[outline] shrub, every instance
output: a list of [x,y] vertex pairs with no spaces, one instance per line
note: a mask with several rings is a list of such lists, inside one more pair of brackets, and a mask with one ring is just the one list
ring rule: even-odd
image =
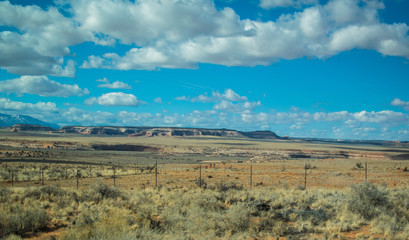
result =
[[0,221],[0,237],[6,236],[10,234],[15,234],[22,235],[28,232],[36,232],[41,230],[45,228],[48,224],[50,217],[46,212],[38,207],[24,207],[20,205],[14,205],[7,208],[1,208]]
[[99,180],[96,184],[92,185],[90,191],[83,195],[83,201],[94,201],[99,202],[103,200],[104,199],[118,199],[116,198],[126,199],[126,198],[118,188],[114,187],[109,187],[105,184],[100,181]]
[[386,191],[378,189],[378,187],[371,183],[366,182],[362,184],[352,185],[350,190],[349,197],[347,204],[349,210],[354,213],[358,214],[365,218],[365,219],[370,220],[379,215],[384,211],[385,211],[389,204]]
[[243,185],[239,185],[234,182],[230,182],[228,183],[224,182],[220,182],[216,184],[211,186],[208,186],[208,188],[221,192],[225,192],[231,190],[242,190],[244,189]]
[[0,188],[0,201],[1,203],[5,203],[8,199],[11,193],[11,191],[7,188]]
[[25,189],[23,196],[23,198],[35,198],[33,199],[49,198],[52,196],[56,197],[58,196],[62,196],[66,195],[66,192],[60,188],[59,187],[51,186],[42,186],[44,187],[36,188],[31,188]]

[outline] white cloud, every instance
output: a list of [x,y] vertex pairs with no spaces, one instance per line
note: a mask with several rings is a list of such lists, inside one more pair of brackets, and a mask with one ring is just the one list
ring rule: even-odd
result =
[[8,111],[23,113],[40,113],[40,114],[49,112],[53,112],[57,111],[57,108],[55,103],[49,102],[39,102],[34,104],[32,103],[26,103],[17,101],[13,101],[9,99],[4,98],[0,98],[0,110],[10,112]]
[[85,104],[90,105],[97,104],[105,106],[132,106],[134,107],[139,106],[145,104],[145,102],[140,100],[135,96],[132,94],[128,94],[120,92],[112,92],[110,93],[104,94],[98,98],[94,97],[85,100]]
[[109,69],[130,70],[154,70],[158,68],[182,68],[191,69],[196,68],[196,64],[189,62],[174,55],[175,54],[172,49],[158,49],[151,47],[146,47],[144,48],[134,48],[128,51],[125,56],[122,57],[115,53],[109,53],[105,54],[101,57],[93,56],[93,55],[88,57],[88,61],[86,61],[80,66],[83,68],[105,68]]
[[220,10],[216,9],[213,1],[208,0],[186,1],[171,0],[159,1],[143,0],[135,2],[129,1],[101,0],[73,0],[71,2],[73,15],[75,20],[81,23],[83,28],[96,34],[95,38],[98,38],[98,34],[102,33],[104,38],[108,36],[119,40],[125,44],[147,45],[159,39],[172,42],[177,42],[203,35],[210,35],[218,37],[225,36],[232,36],[245,33],[242,23],[236,13],[231,8],[225,8]]
[[[409,114],[400,113],[386,110],[377,112],[335,112],[323,113],[291,112],[254,112],[245,110],[241,112],[212,110],[208,111],[194,111],[185,113],[171,114],[166,112],[159,114],[121,111],[116,113],[99,111],[94,112],[71,107],[67,109],[57,109],[55,103],[47,102],[39,102],[35,104],[12,101],[11,99],[0,98],[0,111],[30,115],[42,120],[63,125],[92,125],[147,126],[169,126],[213,128],[227,128],[241,130],[269,129],[284,135],[304,137],[320,137],[366,139],[409,140]],[[345,123],[349,121],[357,122],[355,126]],[[243,104],[243,102],[238,102],[233,106]],[[114,104],[112,99],[109,104]],[[98,103],[98,97],[94,103]]]
[[103,79],[99,79],[95,80],[98,82],[107,83],[111,82],[105,77]]
[[[99,84],[97,87],[101,88],[118,89],[131,89],[133,88],[129,85],[123,82],[118,81],[112,82],[114,83],[109,83],[109,81],[103,84]],[[107,79],[105,78],[104,78],[105,80]]]
[[180,97],[176,97],[175,100],[180,101],[189,101],[189,98],[185,96],[178,96]]
[[[409,58],[409,41],[407,35],[409,28],[406,23],[386,24],[381,22],[377,12],[385,7],[380,1],[330,0],[324,5],[313,5],[296,12],[282,15],[275,21],[262,22],[258,20],[242,19],[231,8],[217,9],[212,0],[186,1],[171,0],[159,1],[143,0],[139,1],[93,0],[69,0],[60,2],[66,3],[71,17],[64,17],[55,6],[44,10],[37,6],[27,6],[13,5],[7,1],[0,1],[0,25],[11,26],[19,31],[0,31],[0,67],[12,73],[23,75],[49,75],[73,77],[75,73],[75,62],[63,58],[68,56],[73,57],[69,47],[88,41],[103,45],[114,45],[117,41],[134,47],[122,56],[117,53],[106,53],[101,56],[92,55],[80,66],[84,68],[102,68],[126,70],[155,70],[159,68],[197,68],[199,63],[206,63],[230,66],[244,66],[269,65],[281,59],[312,58],[327,58],[344,51],[357,48],[374,50],[384,55]],[[260,6],[267,8],[278,6],[289,6],[298,7],[317,3],[315,0],[262,0]]]
[[247,97],[245,96],[241,96],[230,89],[226,89],[224,93],[222,94],[218,91],[213,91],[210,97],[207,93],[203,94],[202,94],[197,97],[192,98],[191,102],[202,102],[206,103],[207,102],[211,102],[228,101],[247,101]]
[[[178,41],[173,41],[159,34],[162,38],[157,38],[148,45],[132,49],[123,56],[114,53],[106,54],[102,56],[91,56],[82,66],[88,68],[107,68],[127,70],[132,69],[142,69],[153,70],[159,68],[196,68],[198,63],[207,63],[231,66],[244,66],[269,65],[280,59],[293,59],[305,57],[320,58],[327,58],[344,51],[357,48],[375,50],[384,55],[399,56],[409,58],[409,42],[407,35],[409,27],[405,24],[385,24],[380,22],[378,15],[378,10],[384,7],[382,3],[377,1],[331,0],[325,5],[316,5],[291,14],[282,15],[278,20],[265,22],[248,20],[240,20],[238,16],[234,18],[241,31],[234,31],[236,34],[218,35],[211,31],[205,31],[188,36],[179,35]],[[291,1],[291,3],[307,3],[304,1]]]
[[162,103],[162,98],[158,97],[154,99],[154,102],[160,104]]
[[90,93],[89,92],[88,89],[82,89],[76,84],[73,85],[63,84],[50,80],[45,76],[22,76],[22,77],[15,79],[0,81],[0,91],[10,93],[15,93],[19,95],[26,93],[30,94],[34,94],[47,97],[52,96],[66,97],[73,96],[82,96]]
[[407,111],[409,111],[409,101],[405,101],[407,102],[400,100],[402,99],[396,98],[390,103],[393,106],[399,106],[406,110]]
[[49,75],[73,77],[75,72],[75,65],[73,61],[68,61],[64,68],[63,56],[71,55],[69,47],[91,39],[92,35],[82,30],[70,19],[65,17],[54,7],[50,7],[45,11],[39,7],[34,5],[25,6],[17,5],[13,5],[7,1],[0,1],[0,25],[15,27],[20,32],[14,32],[6,31],[0,32],[0,62],[0,66],[9,72],[22,75]]
[[316,4],[319,2],[316,0],[261,0],[260,3],[260,7],[261,7],[265,9],[269,9],[279,7],[296,7],[298,8],[302,6],[303,5],[311,5]]

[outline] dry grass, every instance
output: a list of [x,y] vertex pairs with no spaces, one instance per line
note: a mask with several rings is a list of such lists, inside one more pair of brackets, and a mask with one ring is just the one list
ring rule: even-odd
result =
[[[41,232],[48,229],[56,230],[58,239],[269,239],[276,238],[299,239],[368,239],[372,238],[389,239],[407,239],[409,226],[409,188],[396,188],[390,189],[367,183],[356,185],[343,190],[314,189],[309,191],[299,190],[257,188],[250,190],[231,185],[216,185],[211,189],[186,188],[178,189],[163,188],[127,191],[109,187],[100,182],[85,190],[77,191],[52,187],[3,189],[1,193],[10,197],[2,199],[2,209],[0,217],[0,237],[16,239],[20,236],[33,236],[42,237]],[[21,228],[21,222],[24,226],[28,220],[31,225]],[[25,209],[20,212],[12,209]],[[20,223],[13,227],[14,222]]]

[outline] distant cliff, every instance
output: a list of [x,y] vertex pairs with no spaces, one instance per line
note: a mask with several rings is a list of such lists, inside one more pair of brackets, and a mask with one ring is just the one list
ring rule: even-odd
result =
[[63,133],[74,133],[95,135],[126,135],[131,137],[146,136],[152,137],[157,136],[207,136],[230,137],[252,138],[273,139],[282,139],[273,132],[269,131],[263,131],[243,132],[234,130],[226,129],[214,129],[192,128],[185,128],[163,127],[126,127],[104,126],[99,127],[89,126],[65,126],[67,127],[62,127],[59,131]]

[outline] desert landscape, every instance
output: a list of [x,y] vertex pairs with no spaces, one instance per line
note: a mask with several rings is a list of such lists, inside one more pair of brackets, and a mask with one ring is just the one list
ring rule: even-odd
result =
[[[210,238],[289,239],[339,239],[372,238],[376,236],[381,239],[405,238],[408,231],[408,219],[405,196],[409,194],[408,187],[409,179],[408,142],[368,141],[347,141],[282,138],[271,132],[243,133],[232,130],[156,128],[83,127],[66,127],[55,131],[34,126],[17,126],[0,130],[0,177],[2,204],[1,229],[2,237],[38,239],[60,238],[65,239],[114,239],[118,235],[122,239],[144,238],[153,239],[165,237],[203,239],[206,235]],[[187,215],[184,209],[187,205],[196,206],[194,221],[205,218],[214,222],[198,231],[181,226],[190,218],[177,219],[178,214]],[[104,228],[114,220],[114,229],[103,232],[95,229]],[[141,216],[141,205],[151,203],[145,215]],[[26,227],[27,221],[36,221],[39,216],[39,225]],[[384,226],[380,223],[387,219],[393,221],[391,226]],[[215,227],[227,221],[232,221],[231,226]],[[143,201],[133,206],[139,210],[132,209],[130,201]],[[31,219],[28,211],[35,205],[35,210]],[[201,211],[211,211],[199,217]],[[201,204],[205,204],[209,209],[205,210]]]
[[0,0],[0,240],[132,240],[291,240],[330,239],[409,240],[409,38],[409,0],[250,0]]

